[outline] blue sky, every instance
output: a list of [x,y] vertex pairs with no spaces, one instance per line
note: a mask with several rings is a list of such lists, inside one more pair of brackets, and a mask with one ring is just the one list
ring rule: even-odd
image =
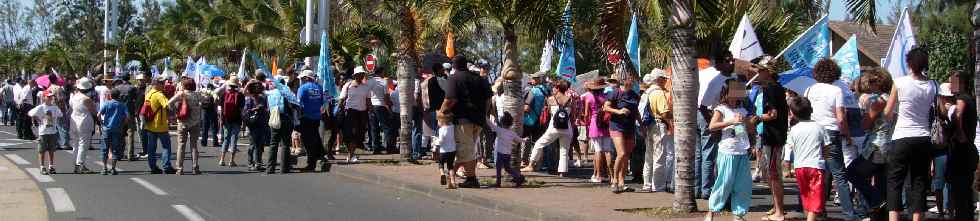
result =
[[[887,18],[892,15],[893,11],[893,7],[896,3],[900,3],[901,5],[908,6],[909,4],[913,4],[913,2],[918,2],[915,0],[875,0],[877,9],[878,21],[887,21]],[[830,0],[832,1],[830,9],[830,20],[842,20],[847,17],[846,0]]]

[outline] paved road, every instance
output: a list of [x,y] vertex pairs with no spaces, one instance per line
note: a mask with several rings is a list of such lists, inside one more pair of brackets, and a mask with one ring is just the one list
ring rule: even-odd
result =
[[[247,172],[245,153],[239,153],[239,167],[217,167],[216,147],[206,147],[201,158],[202,175],[147,175],[146,161],[119,162],[120,174],[115,176],[105,176],[97,174],[70,174],[74,159],[69,151],[57,151],[56,164],[59,174],[44,177],[37,173],[35,142],[15,139],[13,127],[0,125],[0,154],[31,175],[44,194],[51,220],[278,220],[521,220],[522,218],[488,209],[386,187],[330,173],[295,173],[283,175]],[[88,151],[87,166],[93,170],[101,170],[97,150]],[[334,166],[334,170],[343,170],[343,166]]]

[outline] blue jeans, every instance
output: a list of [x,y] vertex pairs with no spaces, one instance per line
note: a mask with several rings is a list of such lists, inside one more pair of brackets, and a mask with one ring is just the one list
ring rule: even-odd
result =
[[150,170],[159,170],[156,163],[157,159],[156,153],[157,141],[158,139],[162,145],[164,151],[162,154],[163,165],[164,169],[172,169],[171,160],[172,150],[170,140],[169,133],[165,132],[156,132],[146,131],[145,133],[147,142],[147,146],[146,150],[148,155],[147,160]]
[[715,178],[715,168],[718,152],[718,143],[720,140],[720,134],[713,135],[705,127],[702,131],[701,142],[701,148],[699,149],[700,163],[700,193],[702,197],[704,197],[711,193]]
[[[412,143],[411,158],[416,160],[420,158],[425,155],[425,146],[428,146],[423,142],[422,135],[422,113],[414,112],[417,113],[413,116],[412,139]],[[427,112],[423,114],[428,114]]]
[[846,219],[853,219],[858,217],[854,209],[849,185],[845,168],[842,147],[842,137],[839,131],[826,130],[831,140],[831,145],[828,146],[825,161],[826,169],[824,169],[832,175],[830,176],[825,176],[824,188],[825,192],[829,197],[831,185],[825,185],[832,183],[838,195],[843,214]]
[[269,141],[269,134],[270,128],[267,126],[255,126],[253,127],[249,127],[251,143],[250,144],[250,148],[248,151],[248,161],[250,165],[262,165],[262,157],[264,150],[265,146]]
[[201,141],[202,146],[206,146],[207,140],[209,137],[209,135],[213,135],[215,144],[219,139],[219,128],[217,116],[217,113],[208,113],[206,110],[203,114],[201,125],[201,138],[200,143]]
[[384,150],[382,134],[386,132],[388,127],[386,122],[389,118],[389,111],[387,107],[381,106],[373,106],[369,115],[368,140],[367,147],[376,152]]
[[103,131],[103,146],[101,149],[101,154],[103,161],[107,161],[108,153],[111,152],[114,160],[118,160],[123,156],[123,152],[125,147],[124,138],[124,133],[121,131],[109,132],[111,131]]
[[223,129],[222,150],[224,152],[238,152],[237,141],[238,143],[238,138],[241,128],[241,122],[226,122],[223,124],[224,130]]

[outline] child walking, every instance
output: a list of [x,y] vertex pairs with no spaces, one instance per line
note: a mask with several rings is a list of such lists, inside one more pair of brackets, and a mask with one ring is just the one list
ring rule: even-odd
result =
[[102,119],[103,143],[101,155],[103,164],[102,175],[109,175],[107,174],[117,175],[118,173],[116,168],[117,162],[123,155],[124,147],[124,131],[123,125],[128,121],[127,117],[129,113],[127,106],[116,99],[121,97],[121,91],[117,89],[111,90],[107,101],[102,103],[98,110],[98,114]]
[[454,125],[452,124],[453,116],[448,113],[438,113],[437,118],[439,127],[437,133],[436,141],[437,147],[432,149],[439,152],[439,156],[440,176],[441,184],[446,185],[448,180],[447,189],[456,189],[456,180],[454,175],[456,172],[455,162],[456,152],[456,146],[454,132]]
[[825,206],[823,161],[822,147],[831,144],[830,138],[821,125],[810,119],[812,108],[809,101],[804,98],[793,98],[789,100],[790,117],[798,121],[789,131],[786,144],[790,151],[785,152],[783,157],[787,165],[791,162],[794,169],[802,203],[808,221],[814,221],[819,213],[823,212]]
[[494,121],[488,121],[489,126],[496,135],[494,144],[495,150],[495,156],[496,182],[493,187],[501,187],[501,170],[504,170],[511,175],[513,181],[518,188],[525,182],[525,177],[521,175],[520,171],[515,168],[511,167],[511,155],[514,143],[523,143],[524,139],[513,131],[509,129],[513,124],[513,116],[508,112],[504,112],[500,119],[499,127],[492,122]]
[[754,117],[746,117],[747,113],[740,103],[746,98],[744,85],[738,81],[731,79],[726,81],[721,90],[720,96],[722,103],[715,107],[713,115],[709,125],[709,131],[720,131],[722,137],[718,145],[717,164],[717,176],[709,198],[709,210],[706,214],[705,221],[713,221],[713,215],[723,209],[728,200],[731,204],[731,209],[736,221],[743,221],[750,205],[752,188],[751,169],[747,150],[750,146],[749,137],[755,137],[751,133],[755,132],[746,128],[754,128],[754,122],[758,119]]
[[[53,102],[54,93],[46,90],[41,93],[44,103],[35,107],[28,112],[28,116],[32,117],[39,123],[37,131],[41,135],[38,140],[38,155],[41,173],[46,175],[49,174],[56,174],[54,159],[54,153],[57,149],[58,135],[57,123],[63,114],[57,106]],[[44,160],[47,155],[47,161]]]

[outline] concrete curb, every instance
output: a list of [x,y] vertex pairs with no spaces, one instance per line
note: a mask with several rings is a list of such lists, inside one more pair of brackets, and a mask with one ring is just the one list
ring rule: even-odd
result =
[[561,213],[531,205],[479,196],[476,194],[467,193],[467,189],[462,189],[450,190],[439,187],[428,186],[404,181],[397,179],[357,169],[356,167],[350,167],[342,168],[334,167],[330,173],[354,179],[402,190],[410,191],[425,195],[430,197],[439,198],[449,201],[460,203],[465,203],[485,208],[497,212],[502,212],[530,220],[565,220],[582,221],[591,220],[585,217],[573,214]]
[[36,182],[20,169],[5,157],[0,157],[0,220],[7,220],[30,221],[36,220],[41,221],[49,219],[47,206],[44,196]]

